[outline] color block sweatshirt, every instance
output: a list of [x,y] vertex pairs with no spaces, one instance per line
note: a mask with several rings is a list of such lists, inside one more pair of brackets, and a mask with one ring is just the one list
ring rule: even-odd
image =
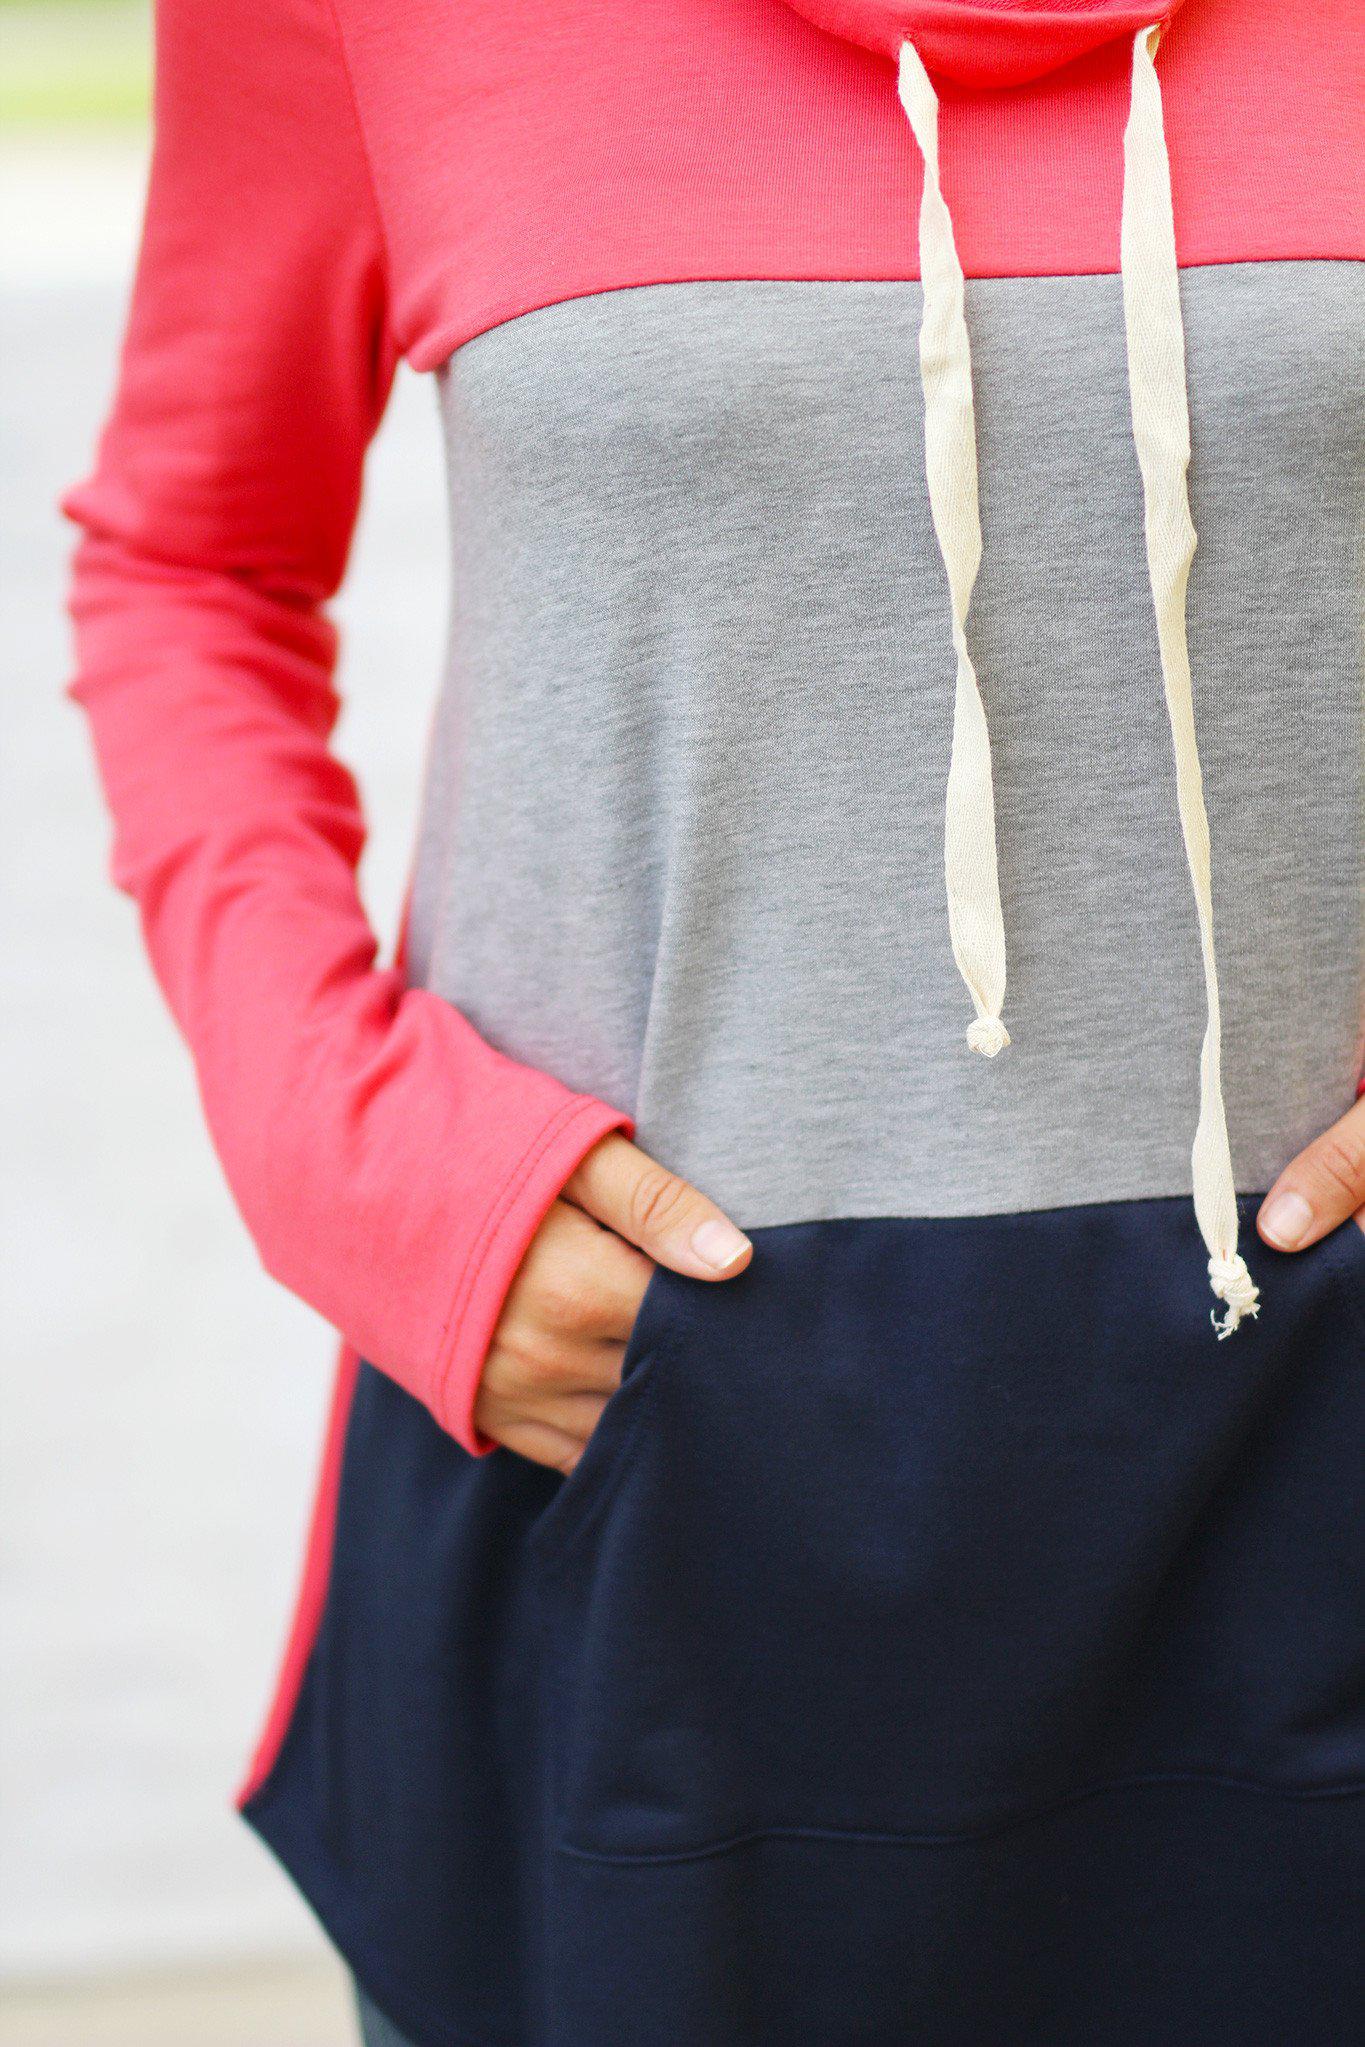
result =
[[[1360,1848],[1358,1418],[1365,1240],[1353,1226],[1294,1260],[1255,1241],[1249,1202],[1352,1101],[1365,1052],[1361,813],[1365,14],[1355,0],[1189,0],[1156,16],[1122,0],[161,0],[151,197],[118,390],[93,473],[75,488],[77,675],[114,821],[113,878],[137,899],[152,961],[193,1054],[213,1139],[266,1266],[334,1322],[346,1342],[298,1617],[243,1806],[293,1871],[381,2009],[420,2047],[718,2047],[912,2038],[950,2047],[1214,2038],[1336,2047],[1359,1946],[1345,1870]],[[471,1412],[488,1341],[529,1238],[585,1151],[615,1128],[708,1192],[755,1240],[750,1269],[718,1289],[655,1271],[612,1399],[569,1481],[477,1442]],[[452,610],[398,964],[384,966],[356,895],[361,799],[329,744],[337,708],[327,604],[343,576],[369,444],[400,358],[432,376],[450,479]]]
[[[588,1146],[645,1112],[641,1136],[755,1221],[853,1204],[982,1208],[1169,1189],[1179,1171],[1164,1139],[1189,1107],[1188,918],[1169,852],[1167,745],[1148,719],[1159,664],[1144,600],[1117,282],[1135,9],[648,0],[634,7],[473,6],[361,8],[235,0],[211,11],[170,2],[159,11],[156,162],[120,388],[94,473],[65,502],[85,531],[75,581],[79,676],[116,825],[113,874],[138,899],[152,961],[193,1051],[210,1127],[264,1262],[469,1442],[472,1389],[506,1287],[547,1205]],[[1290,704],[1207,732],[1226,806],[1233,1103],[1241,1184],[1256,1185],[1340,1098],[1358,1049],[1355,965],[1329,916],[1357,874],[1346,828],[1316,825],[1353,757],[1331,677],[1359,648],[1345,615],[1350,536],[1327,484],[1354,431],[1344,389],[1313,408],[1310,442],[1290,402],[1355,307],[1355,284],[1331,265],[1360,255],[1360,14],[1353,7],[1199,0],[1178,15],[1159,57],[1202,452],[1205,543],[1191,598],[1199,686],[1235,692],[1244,661],[1271,662],[1311,691],[1324,758],[1309,760]],[[987,548],[967,642],[984,674],[1020,975],[1015,1081],[955,1070],[928,829],[946,762],[948,588],[923,528],[928,508],[912,308],[893,286],[918,274],[922,162],[886,62],[909,36],[938,81],[947,232],[972,289]],[[398,356],[441,375],[457,522],[452,665],[416,877],[415,973],[380,966],[353,884],[364,829],[355,785],[330,750],[335,642],[324,607],[343,574],[365,457]],[[1287,800],[1307,862],[1288,897],[1261,827],[1285,831]],[[1318,1085],[1250,1039],[1252,1006],[1298,1043]],[[1172,933],[1179,962],[1142,957],[1142,919]],[[1161,867],[1143,891],[1113,887],[1132,858]],[[1103,784],[1125,759],[1131,799]]]

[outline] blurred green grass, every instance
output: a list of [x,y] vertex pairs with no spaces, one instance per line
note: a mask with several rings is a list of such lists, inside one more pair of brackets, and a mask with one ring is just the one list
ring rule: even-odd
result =
[[150,102],[150,8],[147,0],[0,0],[0,127],[8,132],[134,125],[146,121]]

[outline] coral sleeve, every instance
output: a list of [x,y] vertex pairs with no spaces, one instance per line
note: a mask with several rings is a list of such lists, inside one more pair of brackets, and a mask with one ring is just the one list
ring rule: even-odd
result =
[[385,404],[396,359],[387,321],[384,237],[326,0],[162,0],[157,21],[156,137],[143,237],[115,399],[91,474],[62,499],[79,528],[70,601],[78,654],[68,693],[86,715],[113,824],[110,876],[136,901],[153,969],[191,1051],[211,1136],[265,1267],[413,1394],[469,1449],[482,1449],[470,1419],[479,1371],[508,1286],[543,1214],[585,1151],[629,1118],[499,1054],[447,1003],[383,967],[355,885],[365,828],[356,784],[329,744],[336,717],[335,634],[324,609],[342,578],[358,505],[364,456]]

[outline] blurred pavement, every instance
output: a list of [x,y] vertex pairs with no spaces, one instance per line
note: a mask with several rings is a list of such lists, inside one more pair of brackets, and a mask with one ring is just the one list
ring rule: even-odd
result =
[[291,1961],[266,1961],[224,1969],[182,1969],[89,1984],[9,1990],[0,2009],[0,2047],[357,2047],[349,1988],[333,1960],[321,1954]]

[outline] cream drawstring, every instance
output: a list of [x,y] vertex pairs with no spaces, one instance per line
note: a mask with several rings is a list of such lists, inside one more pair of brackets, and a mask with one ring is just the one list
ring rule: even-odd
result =
[[1139,33],[1134,42],[1130,115],[1124,135],[1124,172],[1121,223],[1121,268],[1133,429],[1144,490],[1146,553],[1155,612],[1163,683],[1175,755],[1177,802],[1199,925],[1207,1008],[1200,1064],[1200,1109],[1192,1156],[1194,1207],[1207,1250],[1212,1291],[1228,1305],[1218,1333],[1226,1337],[1259,1308],[1258,1292],[1238,1248],[1238,1211],[1221,1081],[1221,1015],[1213,927],[1210,837],[1196,733],[1186,619],[1186,588],[1197,540],[1189,509],[1187,473],[1191,450],[1184,346],[1169,167],[1155,57],[1160,30],[1154,26]]
[[1006,985],[1006,948],[998,878],[990,743],[984,704],[966,640],[966,623],[981,554],[972,369],[964,306],[964,279],[938,174],[937,98],[925,68],[909,41],[901,45],[899,95],[926,164],[919,227],[923,306],[920,339],[927,483],[932,515],[949,586],[956,671],[953,730],[945,809],[945,873],[952,950],[977,1012],[966,1036],[971,1048],[991,1058],[1011,1042],[1000,1016]]
[[[1160,31],[1154,25],[1134,38],[1130,116],[1125,132],[1120,260],[1133,428],[1144,492],[1146,548],[1162,675],[1175,757],[1177,805],[1198,918],[1208,1018],[1200,1060],[1200,1112],[1192,1154],[1193,1198],[1214,1292],[1228,1310],[1216,1327],[1221,1338],[1259,1310],[1258,1291],[1239,1252],[1236,1197],[1221,1080],[1221,1023],[1212,913],[1210,840],[1195,726],[1186,621],[1186,591],[1196,540],[1188,503],[1189,417],[1169,165],[1154,58]],[[967,616],[981,556],[973,387],[962,271],[938,174],[937,97],[921,59],[907,40],[900,52],[899,95],[925,165],[919,232],[923,305],[920,340],[928,495],[950,591],[957,667],[953,733],[945,819],[945,867],[953,954],[978,1012],[967,1034],[971,1048],[992,1056],[1010,1042],[1000,1016],[1005,988],[1005,944],[997,868],[990,747],[984,705],[966,642]]]

